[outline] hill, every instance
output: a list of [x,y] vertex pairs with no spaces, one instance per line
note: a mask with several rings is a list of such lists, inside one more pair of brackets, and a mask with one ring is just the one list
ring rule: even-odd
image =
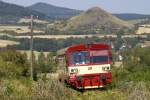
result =
[[142,14],[128,13],[123,13],[121,14],[112,14],[115,16],[123,20],[129,20],[142,19],[149,18],[150,16],[150,15]]
[[67,21],[67,23],[64,29],[66,30],[69,29],[69,30],[72,29],[91,29],[91,28],[95,30],[96,28],[96,30],[104,28],[109,29],[118,28],[122,28],[124,27],[129,28],[133,27],[133,25],[128,23],[128,22],[121,20],[102,9],[98,7],[94,7],[90,9],[85,12],[84,12],[77,16],[73,17]]
[[54,5],[43,3],[39,2],[41,3],[37,3],[28,7],[30,9],[31,9],[35,11],[39,11],[37,12],[43,13],[51,18],[56,19],[65,19],[76,15],[80,13],[82,11],[67,8],[54,6]]
[[31,14],[35,16],[39,16],[39,18],[45,18],[45,15],[36,11],[34,11],[25,7],[19,6],[14,4],[6,3],[2,1],[0,1],[0,23],[14,22],[12,21],[17,22],[13,20],[17,19],[16,20],[19,18],[26,16],[30,16]]

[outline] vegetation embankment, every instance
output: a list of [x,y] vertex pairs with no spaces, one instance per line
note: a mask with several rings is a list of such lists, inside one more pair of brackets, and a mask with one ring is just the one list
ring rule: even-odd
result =
[[[26,54],[21,54],[15,51],[9,50],[1,50],[0,53],[0,75],[1,73],[0,81],[0,85],[1,89],[0,96],[1,98],[10,99],[25,99],[29,100],[30,99],[35,100],[39,99],[58,100],[63,100],[61,99],[70,100],[82,100],[86,99],[87,100],[95,99],[116,100],[125,100],[123,99],[132,100],[147,100],[150,96],[150,84],[149,86],[150,80],[149,76],[150,74],[150,60],[149,62],[150,57],[149,48],[141,48],[137,47],[130,50],[124,51],[124,56],[123,67],[118,68],[112,67],[113,79],[112,88],[97,90],[87,91],[83,93],[75,90],[74,89],[65,87],[64,85],[56,80],[52,77],[48,78],[46,77],[46,73],[56,72],[56,68],[52,58],[53,54],[51,53],[46,57],[42,52],[39,56],[39,60],[35,62],[36,67],[37,67],[36,71],[39,76],[41,77],[37,77],[37,81],[34,82],[30,80],[29,67],[29,63],[26,58]],[[44,74],[40,75],[41,73],[45,73],[45,76]]]
[[[0,52],[0,98],[3,99],[7,100],[10,99],[20,100],[25,99],[25,100],[34,99],[33,94],[33,90],[32,90],[34,85],[32,80],[30,78],[30,64],[28,60],[27,59],[27,55],[25,54],[20,53],[15,51],[16,50],[1,49]],[[53,67],[54,65],[52,61],[52,55],[54,54],[49,53],[46,58],[42,52],[40,55],[39,53],[39,58],[37,62],[34,63],[36,67],[34,75],[42,73],[47,73],[54,72],[56,67]],[[35,78],[37,78],[36,76]]]
[[[150,50],[149,48],[141,48],[137,47],[135,48],[130,50],[124,51],[124,56],[123,67],[117,68],[113,67],[112,69],[113,79],[112,87],[110,90],[110,88],[102,90],[97,90],[87,91],[83,93],[77,91],[73,89],[64,87],[63,84],[61,84],[58,82],[54,80],[38,81],[38,86],[37,84],[35,89],[41,89],[43,91],[39,91],[38,94],[41,94],[40,96],[36,96],[34,97],[41,98],[41,97],[50,98],[56,100],[60,100],[64,98],[67,100],[77,99],[82,100],[86,99],[87,100],[103,99],[106,100],[148,100],[150,96],[150,87],[149,82],[150,84],[150,77],[149,79],[150,73],[150,61],[148,60],[150,56],[149,50]],[[48,95],[48,93],[50,93],[53,95]],[[37,90],[34,90],[34,91],[35,92]],[[38,95],[37,94],[33,94],[36,95]],[[59,93],[60,95],[57,94]]]
[[31,82],[29,78],[29,73],[28,71],[29,65],[26,59],[26,55],[23,54],[23,55],[14,51],[10,50],[1,50],[0,53],[0,89],[0,97],[1,99],[22,98],[26,98],[30,97],[32,92],[31,91]]

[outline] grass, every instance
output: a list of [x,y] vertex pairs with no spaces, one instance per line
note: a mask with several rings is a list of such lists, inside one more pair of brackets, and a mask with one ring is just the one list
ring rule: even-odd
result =
[[[88,90],[84,92],[80,92],[71,88],[67,88],[63,86],[64,85],[60,83],[56,80],[49,80],[43,81],[41,80],[35,83],[36,84],[34,88],[34,97],[38,97],[35,99],[46,99],[51,98],[51,100],[64,100],[62,99],[69,100],[109,100],[148,100],[148,99],[150,96],[150,88],[149,82],[150,84],[149,78],[150,72],[148,69],[147,72],[142,71],[138,71],[133,73],[126,70],[127,69],[119,68],[113,68],[112,72],[113,74],[113,78],[112,89],[109,88],[107,89]],[[38,94],[37,92],[38,90]]]
[[[22,71],[20,67],[24,66],[19,64],[21,63],[20,61],[19,56],[16,52],[16,56],[12,50],[12,52],[8,51],[11,53],[5,52],[1,52],[0,67],[0,75],[1,73],[0,82],[0,99],[7,100],[148,100],[150,97],[150,77],[149,79],[150,73],[150,69],[147,64],[147,68],[140,65],[136,66],[136,70],[128,70],[127,67],[121,68],[117,68],[113,67],[112,69],[113,81],[111,87],[111,88],[92,90],[87,90],[83,92],[78,91],[74,89],[66,87],[63,83],[61,83],[56,79],[52,77],[46,78],[46,75],[43,75],[43,77],[39,78],[38,81],[31,81],[29,76],[20,76]],[[20,54],[20,58],[23,58]],[[7,55],[8,57],[5,56]]]
[[45,81],[39,80],[41,81],[36,82],[33,89],[33,96],[37,98],[35,99],[42,99],[59,100],[97,100],[101,99],[110,100],[123,100],[124,96],[123,98],[123,93],[120,91],[116,89],[110,90],[89,90],[84,92],[80,92],[74,89],[70,88],[68,88],[64,87],[64,85],[60,83],[56,80],[49,80]]
[[28,100],[25,98],[31,98],[32,93],[31,86],[32,86],[28,79],[25,79],[24,77],[24,81],[17,79],[13,78],[11,79],[4,79],[0,81],[1,85],[0,86],[1,90],[0,88],[0,98],[5,98],[5,100],[16,99],[20,99],[18,100],[24,99]]
[[78,91],[74,89],[65,87],[64,84],[60,83],[58,80],[51,78],[47,79],[43,78],[45,80],[40,79],[38,81],[34,82],[32,82],[29,78],[9,79],[1,80],[0,83],[1,83],[0,88],[0,97],[3,98],[8,99],[31,100],[29,99],[34,100],[148,100],[149,96],[150,98],[149,77],[150,73],[148,70],[144,75],[144,71],[142,72],[138,71],[140,72],[131,73],[124,69],[118,69],[118,68],[112,70],[113,74],[113,78],[112,89],[109,88],[107,89],[87,90],[83,92]]

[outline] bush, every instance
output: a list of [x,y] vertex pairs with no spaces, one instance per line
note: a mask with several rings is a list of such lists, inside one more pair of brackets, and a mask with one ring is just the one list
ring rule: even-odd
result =
[[4,77],[12,77],[27,76],[28,74],[28,70],[29,66],[28,68],[29,65],[27,64],[26,55],[23,55],[15,51],[11,50],[1,50],[0,53],[0,72],[1,78]]
[[149,61],[150,57],[150,49],[148,48],[143,48],[137,47],[131,50],[129,50],[124,52],[124,59],[123,64],[126,69],[132,72],[144,70],[150,69],[150,59]]
[[38,66],[37,70],[38,72],[43,73],[47,73],[56,72],[57,68],[56,63],[55,65],[54,58],[53,60],[54,54],[53,53],[49,53],[46,58],[46,56],[45,56],[43,52],[41,52],[38,57],[37,68]]

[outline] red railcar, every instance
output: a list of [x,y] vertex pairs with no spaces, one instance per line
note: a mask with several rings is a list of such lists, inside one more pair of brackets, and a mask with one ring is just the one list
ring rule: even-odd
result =
[[70,85],[78,89],[84,89],[95,88],[99,88],[103,87],[107,84],[110,84],[112,81],[111,69],[110,62],[111,64],[110,57],[110,49],[109,45],[103,44],[80,44],[78,45],[74,45],[65,49],[66,62],[66,66],[64,76],[65,76],[64,81],[65,82]]

